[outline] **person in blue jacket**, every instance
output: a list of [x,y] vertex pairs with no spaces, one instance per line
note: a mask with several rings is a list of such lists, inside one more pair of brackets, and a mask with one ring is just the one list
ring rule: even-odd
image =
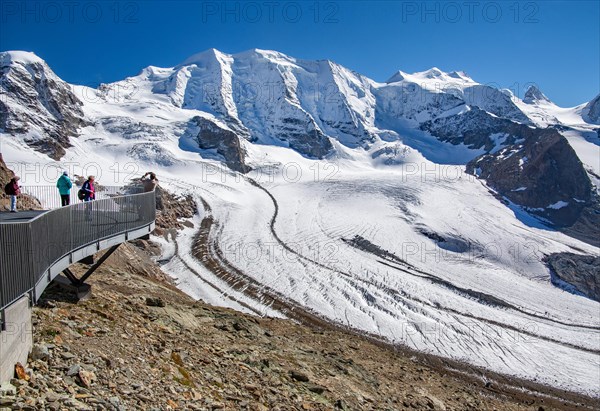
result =
[[70,204],[70,192],[73,185],[68,175],[67,171],[64,171],[60,178],[58,180],[56,185],[59,191],[61,199],[61,206],[66,206]]

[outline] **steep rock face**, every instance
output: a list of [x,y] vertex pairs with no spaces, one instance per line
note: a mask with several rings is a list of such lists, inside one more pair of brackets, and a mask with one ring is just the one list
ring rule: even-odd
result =
[[568,227],[574,224],[584,209],[596,201],[593,195],[591,182],[581,162],[572,148],[561,134],[552,128],[544,129],[536,129],[514,123],[506,130],[516,139],[515,143],[493,153],[483,155],[467,164],[467,172],[474,174],[483,179],[503,196],[516,204],[524,207],[529,212],[548,220],[557,227]]
[[[546,257],[545,261],[551,269],[553,276],[553,283],[568,289],[573,287],[575,291],[585,295],[589,298],[600,302],[600,256],[583,255],[570,253],[555,253]],[[567,283],[568,285],[561,283],[561,281]]]
[[595,124],[600,124],[600,93],[584,107],[583,114],[583,118],[588,122]]
[[190,121],[190,128],[188,132],[193,134],[200,149],[209,150],[215,150],[218,154],[224,158],[225,162],[232,170],[246,173],[252,169],[245,163],[246,153],[242,146],[239,137],[230,130],[226,129],[207,119],[197,116]]
[[550,99],[542,93],[540,89],[534,85],[528,88],[524,96],[523,101],[524,103],[528,104],[551,103]]
[[524,103],[532,105],[537,104],[543,103],[554,104],[536,85],[531,85],[527,90],[524,96],[523,101]]
[[427,121],[421,124],[420,128],[435,136],[440,140],[449,142],[453,144],[463,144],[472,149],[482,149],[487,152],[491,152],[498,149],[503,145],[513,144],[518,136],[523,132],[527,133],[528,127],[513,122],[507,119],[496,117],[476,107],[474,107],[464,112],[459,114],[437,118],[433,120]]
[[570,236],[578,239],[594,246],[600,248],[600,236],[598,235],[600,224],[600,199],[597,194],[594,194],[590,206],[585,206],[580,215],[574,224],[568,227],[561,228],[562,232]]
[[251,140],[250,132],[239,119],[239,115],[234,99],[235,94],[240,91],[233,81],[233,73],[231,67],[233,61],[232,57],[214,49],[211,49],[191,57],[177,67],[165,78],[157,77],[158,81],[153,84],[152,92],[168,95],[174,105],[181,108],[201,110],[218,116],[224,120],[235,133]]
[[14,172],[7,167],[4,161],[1,152],[0,155],[0,187],[2,190],[2,194],[3,192],[4,187],[14,176]]
[[291,118],[284,118],[282,126],[278,127],[282,139],[288,143],[289,147],[308,157],[323,159],[333,148],[328,139],[319,128],[315,127],[314,123],[310,122],[305,122],[299,119]]
[[65,154],[65,148],[70,146],[69,138],[77,135],[78,128],[87,124],[82,110],[82,103],[72,91],[70,86],[55,75],[45,62],[32,53],[18,52],[2,52],[0,56],[0,92],[3,96],[0,100],[0,128],[6,133],[13,135],[24,135],[26,143],[54,159],[59,159]]
[[[273,51],[256,50],[230,55],[212,49],[193,56],[174,68],[171,74],[156,81],[152,88],[152,92],[166,94],[177,107],[194,110],[200,110],[214,115],[240,137],[255,142],[287,146],[308,157],[322,158],[331,152],[332,146],[327,135],[338,137],[348,141],[349,145],[356,145],[370,136],[361,120],[369,116],[358,114],[346,105],[346,95],[340,91],[346,80],[346,73],[336,74],[345,70],[328,62],[311,62],[298,60]],[[323,101],[323,89],[327,93],[328,101]],[[360,89],[356,94],[366,95]]]

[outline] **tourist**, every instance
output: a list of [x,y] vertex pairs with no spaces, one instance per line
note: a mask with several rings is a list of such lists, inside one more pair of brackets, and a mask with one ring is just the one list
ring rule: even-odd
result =
[[10,182],[6,184],[5,188],[5,192],[10,198],[10,212],[17,212],[17,197],[20,193],[21,188],[18,183],[20,176],[14,176],[10,181]]
[[60,178],[58,180],[56,185],[59,191],[61,199],[61,205],[62,207],[70,205],[70,192],[73,185],[68,175],[67,171],[64,171]]

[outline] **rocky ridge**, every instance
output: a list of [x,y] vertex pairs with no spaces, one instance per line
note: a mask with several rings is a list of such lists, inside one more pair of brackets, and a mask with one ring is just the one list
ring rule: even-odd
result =
[[598,201],[593,194],[593,188],[586,171],[574,151],[563,136],[553,128],[535,129],[512,123],[504,129],[507,139],[511,139],[511,144],[493,153],[483,155],[467,163],[467,171],[486,181],[488,185],[513,203],[523,206],[530,213],[541,217],[560,228],[573,226],[580,216],[585,207],[591,206]]
[[73,93],[70,85],[59,79],[43,60],[30,53],[22,53],[18,55],[6,53],[0,53],[0,120],[0,129],[11,135],[21,135],[30,146],[56,160],[60,159],[65,153],[65,149],[71,146],[70,137],[77,136],[80,128],[85,126],[89,123],[84,117],[81,100]]

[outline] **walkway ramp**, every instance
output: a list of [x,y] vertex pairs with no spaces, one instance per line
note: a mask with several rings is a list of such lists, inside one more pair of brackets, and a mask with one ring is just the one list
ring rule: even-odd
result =
[[37,302],[44,290],[55,277],[71,265],[100,251],[128,241],[148,235],[155,228],[156,207],[155,192],[116,196],[115,197],[58,208],[50,211],[37,211],[0,214],[0,321],[1,325],[0,346],[0,382],[11,379],[16,358],[24,362],[31,347],[31,306]]

